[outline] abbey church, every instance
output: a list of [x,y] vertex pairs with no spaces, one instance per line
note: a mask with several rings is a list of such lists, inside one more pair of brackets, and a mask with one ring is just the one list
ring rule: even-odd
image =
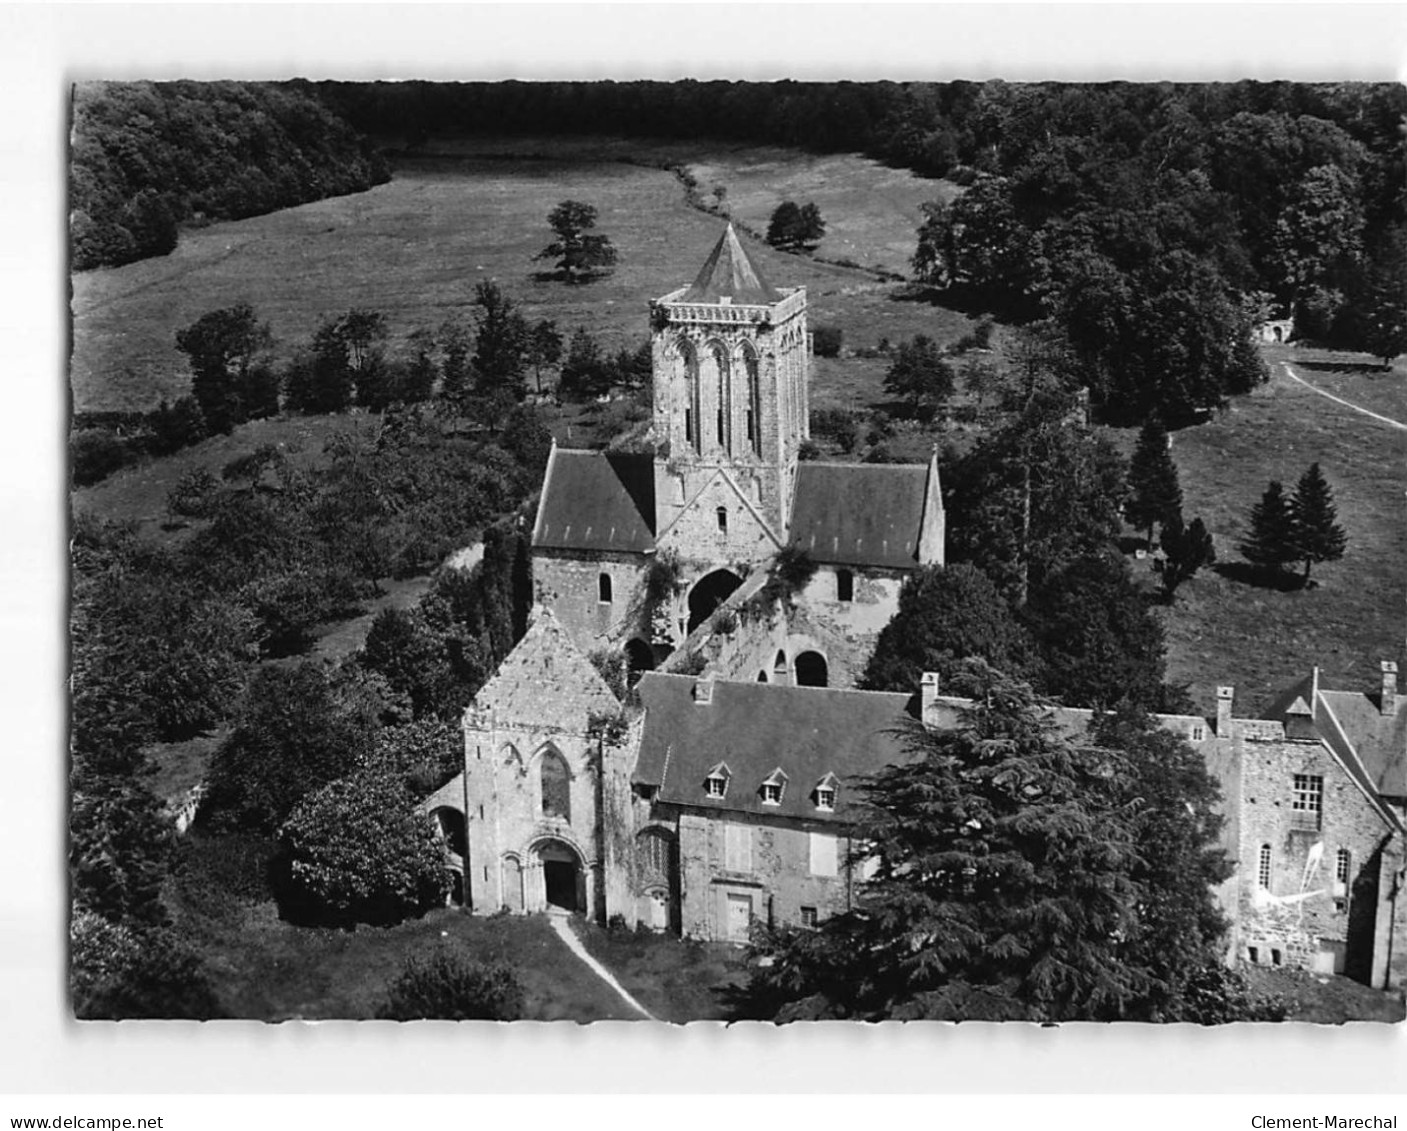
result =
[[[848,830],[857,778],[908,756],[896,732],[912,720],[930,727],[954,726],[965,701],[945,696],[932,674],[908,694],[854,690],[880,631],[895,613],[902,581],[916,567],[944,562],[945,520],[936,455],[918,466],[802,462],[808,424],[810,342],[805,289],[772,286],[729,225],[692,282],[652,301],[653,419],[648,453],[552,449],[531,540],[536,607],[526,634],[465,712],[464,771],[422,804],[443,832],[457,897],[476,913],[563,910],[710,939],[745,941],[753,923],[813,925],[852,905],[864,869],[852,865]],[[1384,665],[1383,686],[1371,695],[1320,690],[1316,673],[1262,719],[1233,719],[1227,687],[1216,718],[1168,716],[1159,721],[1200,749],[1223,786],[1226,848],[1238,870],[1218,894],[1232,924],[1228,957],[1349,972],[1380,987],[1407,970],[1403,852],[1407,798],[1407,709],[1398,710],[1395,666]],[[593,660],[624,654],[633,690],[621,704]],[[1090,713],[1059,708],[1059,725],[1083,729]],[[802,552],[815,569],[789,580],[785,566]]]

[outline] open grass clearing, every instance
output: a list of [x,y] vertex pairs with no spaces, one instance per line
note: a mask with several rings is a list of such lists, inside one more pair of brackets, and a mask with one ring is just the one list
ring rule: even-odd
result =
[[578,959],[552,931],[544,916],[473,916],[449,907],[389,928],[359,926],[351,931],[294,926],[280,919],[271,900],[249,901],[200,887],[198,875],[173,885],[167,897],[179,932],[201,952],[222,1007],[231,1016],[272,1021],[295,1019],[365,1019],[374,1017],[390,985],[409,956],[427,957],[441,946],[481,963],[506,962],[517,971],[525,990],[524,1020],[631,1020],[639,1017],[592,971]]
[[[1174,433],[1172,453],[1179,469],[1187,520],[1201,516],[1215,537],[1222,572],[1204,571],[1178,590],[1176,605],[1166,611],[1169,679],[1189,683],[1200,711],[1213,711],[1217,684],[1236,687],[1238,714],[1251,715],[1264,708],[1273,696],[1317,664],[1327,687],[1366,691],[1377,687],[1379,660],[1403,658],[1404,564],[1407,559],[1407,445],[1402,434],[1314,394],[1273,367],[1271,382],[1247,397],[1236,398],[1226,412],[1210,422]],[[1313,568],[1314,588],[1283,591],[1251,583],[1235,565],[1243,561],[1235,548],[1247,531],[1250,512],[1271,479],[1279,479],[1289,492],[1305,469],[1317,460],[1329,481],[1349,543],[1343,560]],[[1113,433],[1126,452],[1133,447],[1133,431]]]
[[1401,996],[1373,989],[1340,975],[1315,974],[1307,971],[1243,964],[1237,968],[1247,977],[1254,993],[1279,997],[1288,1007],[1287,1020],[1323,1024],[1341,1024],[1347,1022],[1402,1022],[1407,1013]]
[[[405,158],[391,182],[362,193],[183,232],[179,247],[169,256],[73,276],[71,384],[76,411],[146,410],[189,390],[185,358],[175,349],[175,333],[208,311],[247,301],[272,325],[278,353],[286,357],[308,340],[321,319],[357,306],[383,312],[395,347],[414,330],[469,316],[476,283],[492,278],[533,318],[554,318],[565,333],[588,326],[610,352],[646,339],[648,301],[690,282],[720,234],[723,222],[688,205],[680,182],[667,170],[622,162],[609,140],[594,150],[534,148],[545,156]],[[778,285],[807,287],[813,325],[837,325],[851,344],[872,344],[885,335],[894,341],[921,332],[942,336],[941,323],[967,320],[924,304],[892,301],[900,286],[879,284],[864,271],[833,266],[747,241],[764,272]],[[532,257],[552,239],[545,217],[553,206],[567,197],[592,203],[600,210],[599,230],[613,239],[621,259],[612,275],[577,287],[540,276],[548,265]],[[857,209],[868,207],[859,172],[893,172],[857,158],[848,194]],[[848,214],[837,208],[828,218],[843,231]],[[639,161],[659,156],[631,143]],[[692,156],[704,159],[710,150],[700,142]],[[904,226],[895,222],[889,240]]]
[[577,918],[571,926],[591,954],[616,977],[623,987],[658,1019],[679,1023],[697,1020],[727,1020],[726,991],[744,982],[746,974],[742,950],[734,945],[683,939],[671,934],[604,928]]

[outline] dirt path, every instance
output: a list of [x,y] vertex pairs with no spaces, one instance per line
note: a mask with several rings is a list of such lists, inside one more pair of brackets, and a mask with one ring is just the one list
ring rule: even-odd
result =
[[1281,362],[1282,367],[1288,376],[1292,379],[1315,393],[1342,405],[1354,411],[1402,431],[1407,431],[1407,425],[1388,417],[1370,411],[1341,398],[1318,387],[1298,376],[1292,369],[1289,363]]
[[564,915],[549,915],[549,922],[553,930],[576,956],[580,958],[592,971],[612,988],[628,1006],[637,1012],[645,1019],[653,1021],[660,1020],[647,1010],[619,984],[615,977],[590,954],[571,929],[569,919]]

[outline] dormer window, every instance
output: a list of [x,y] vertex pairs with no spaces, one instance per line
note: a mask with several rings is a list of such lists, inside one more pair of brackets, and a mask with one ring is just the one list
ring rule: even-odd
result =
[[705,796],[714,799],[721,799],[725,797],[731,773],[725,763],[720,763],[710,770],[704,781]]
[[787,780],[787,777],[779,767],[762,783],[760,792],[762,803],[766,805],[776,806],[781,802]]
[[813,791],[813,799],[816,810],[823,812],[834,812],[837,790],[837,780],[833,774],[828,774],[819,781]]

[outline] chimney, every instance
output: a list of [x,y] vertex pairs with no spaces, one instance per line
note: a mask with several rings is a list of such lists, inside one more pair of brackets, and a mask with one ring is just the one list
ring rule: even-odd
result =
[[1218,686],[1216,693],[1217,699],[1216,732],[1219,737],[1230,737],[1231,725],[1234,694],[1234,688],[1230,686]]
[[921,720],[925,720],[933,708],[939,692],[939,673],[933,672],[924,672],[921,677],[920,688]]
[[1380,708],[1383,716],[1395,716],[1397,705],[1397,677],[1398,667],[1395,661],[1381,661],[1381,703]]
[[693,698],[696,703],[706,705],[711,704],[713,693],[713,679],[711,676],[698,679],[693,686]]

